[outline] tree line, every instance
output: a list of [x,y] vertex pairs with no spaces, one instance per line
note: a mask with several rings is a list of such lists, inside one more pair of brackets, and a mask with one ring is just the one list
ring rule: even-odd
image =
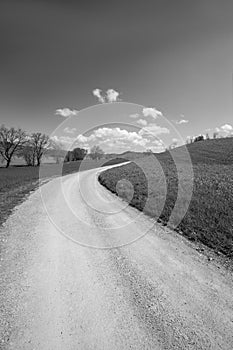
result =
[[88,155],[92,160],[96,160],[100,159],[104,156],[104,152],[98,145],[94,145],[90,150],[89,154],[88,151],[88,150],[78,147],[73,149],[73,150],[67,152],[67,153],[64,160],[66,162],[82,160]]
[[42,157],[45,154],[53,151],[53,154],[59,163],[59,158],[64,158],[64,162],[68,162],[72,161],[83,160],[87,155],[92,159],[95,160],[102,158],[104,155],[104,151],[98,146],[93,146],[88,154],[88,150],[78,147],[77,147],[70,151],[66,151],[62,150],[62,146],[52,140],[45,134],[39,132],[30,134],[28,134],[20,128],[13,128],[15,127],[8,128],[4,125],[0,125],[0,155],[2,159],[6,164],[6,168],[9,167],[14,156],[21,157],[25,160],[25,163],[29,166],[40,166]]
[[[211,138],[207,132],[205,135],[200,134],[200,135],[188,138],[186,141],[186,144],[202,141],[206,140],[210,140]],[[217,132],[213,132],[212,140],[213,139],[229,137],[232,137],[233,135],[231,134],[225,136],[221,135],[216,131]]]
[[14,156],[16,155],[25,159],[27,165],[38,166],[40,165],[42,156],[49,145],[51,141],[48,136],[40,132],[29,135],[24,131],[20,128],[13,128],[15,127],[8,128],[4,125],[0,125],[0,154],[2,158],[6,163],[6,168],[8,168]]

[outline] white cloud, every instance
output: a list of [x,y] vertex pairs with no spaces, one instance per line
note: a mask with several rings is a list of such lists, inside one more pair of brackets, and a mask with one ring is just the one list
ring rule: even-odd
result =
[[108,89],[106,93],[106,98],[108,102],[115,102],[119,101],[119,92],[113,89]]
[[139,125],[146,126],[147,125],[147,121],[144,119],[140,119],[136,121]]
[[97,88],[95,89],[94,89],[92,93],[93,93],[94,96],[98,98],[99,102],[104,103],[105,103],[105,98],[102,94],[102,90],[98,88]]
[[165,151],[166,148],[164,142],[160,139],[157,139],[153,140],[151,149],[152,149],[153,152],[161,152]]
[[89,136],[80,135],[76,138],[75,145],[86,148],[90,148],[94,145],[98,145],[103,148],[105,152],[109,153],[113,153],[115,152],[119,153],[123,152],[127,150],[140,151],[142,152],[149,148],[156,152],[164,151],[165,147],[163,141],[158,138],[157,135],[162,134],[168,134],[169,130],[154,124],[151,124],[142,128],[139,132],[133,131],[129,131],[118,127],[112,128],[105,127],[96,129]]
[[139,117],[139,115],[140,114],[137,113],[129,115],[130,118],[134,118],[135,119]]
[[85,136],[81,134],[79,134],[76,139],[77,142],[83,143],[87,143],[88,142],[88,138]]
[[155,120],[157,117],[161,117],[163,115],[162,112],[158,111],[156,108],[148,107],[144,107],[142,111],[144,117],[153,117]]
[[223,125],[215,128],[215,132],[216,132],[223,136],[224,137],[228,136],[232,136],[233,134],[233,126],[229,124],[225,124]]
[[152,143],[157,145],[159,146],[163,145],[161,146],[164,146],[164,143],[161,139],[157,138],[153,140]]
[[64,136],[60,136],[54,135],[54,136],[50,138],[55,142],[62,145],[63,148],[67,150],[72,146],[75,141],[75,137]]
[[169,147],[171,149],[172,149],[178,146],[178,141],[180,141],[176,138],[174,138],[173,137],[172,142]]
[[[151,117],[155,119],[158,117],[162,117],[163,116],[162,112],[153,107],[144,107],[142,110],[142,115],[145,117]],[[140,117],[141,116],[137,113],[129,115],[130,118],[135,118],[135,119]]]
[[161,127],[155,124],[150,124],[147,126],[142,128],[139,132],[140,135],[155,136],[162,134],[168,134],[170,133],[169,129],[165,128],[166,127]]
[[138,133],[134,131],[128,131],[124,129],[120,129],[119,127],[113,128],[109,128],[105,127],[97,129],[89,136],[79,135],[76,140],[82,144],[88,144],[89,146],[93,144],[97,144],[104,148],[105,152],[122,152],[126,150],[133,150],[144,151],[146,146],[150,141],[146,138],[143,137]]
[[75,128],[66,127],[64,130],[64,132],[69,134],[73,134],[78,130]]
[[66,108],[58,108],[60,109],[56,109],[55,114],[55,115],[59,115],[63,117],[67,118],[71,116],[74,116],[78,114],[78,110],[74,109]]
[[140,135],[136,132],[131,132],[124,129],[120,129],[119,127],[114,128],[110,128],[104,127],[105,128],[100,128],[94,131],[93,134],[95,137],[95,139],[100,139],[102,140],[107,139],[111,139],[113,138],[119,141],[125,140],[129,140],[133,142],[136,141],[141,141],[142,139]]
[[189,122],[189,121],[185,119],[180,119],[182,120],[178,120],[177,119],[176,124],[180,125],[181,124],[185,124]]
[[225,124],[220,127],[221,131],[225,132],[226,133],[231,133],[233,130],[233,129],[232,125],[226,124]]
[[103,94],[101,89],[97,88],[92,91],[94,92],[92,92],[95,97],[97,97],[98,101],[101,103],[109,102],[110,103],[119,101],[119,97],[120,93],[117,91],[113,89],[108,89],[105,94]]

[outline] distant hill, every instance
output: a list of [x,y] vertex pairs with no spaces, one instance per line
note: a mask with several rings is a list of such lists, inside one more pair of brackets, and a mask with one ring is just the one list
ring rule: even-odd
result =
[[185,158],[186,150],[188,150],[193,164],[205,163],[206,164],[233,164],[233,136],[228,138],[214,139],[195,142],[187,145],[178,147],[168,152],[168,151],[157,154],[154,155],[160,160],[165,160],[166,158],[170,158],[170,154],[176,157],[180,158],[181,162]]
[[[229,138],[224,138],[205,140],[192,143],[187,145],[178,147],[172,150],[159,153],[154,153],[158,160],[165,161],[171,159],[171,155],[173,155],[177,158],[180,158],[181,161],[187,159],[186,153],[188,149],[188,151],[193,164],[203,163],[208,164],[233,164],[233,137],[227,137]],[[134,160],[151,154],[144,152],[127,151],[120,154],[113,153],[104,155],[106,159],[114,158],[118,158],[130,160]]]
[[145,153],[141,152],[127,151],[124,152],[119,154],[115,153],[107,154],[105,154],[105,158],[107,159],[114,158],[119,158],[127,160],[132,160],[140,158],[145,156]]

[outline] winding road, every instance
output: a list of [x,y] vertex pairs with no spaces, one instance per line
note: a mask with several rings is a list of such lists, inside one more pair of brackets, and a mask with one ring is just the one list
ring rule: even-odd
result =
[[16,208],[1,230],[7,238],[1,261],[1,317],[0,326],[1,336],[0,349],[25,350],[69,350],[186,349],[216,349],[233,350],[233,285],[232,276],[216,263],[194,249],[194,245],[175,233],[154,223],[153,220],[127,205],[100,185],[97,180],[98,172],[104,169],[93,169],[52,180],[30,195],[26,201]]

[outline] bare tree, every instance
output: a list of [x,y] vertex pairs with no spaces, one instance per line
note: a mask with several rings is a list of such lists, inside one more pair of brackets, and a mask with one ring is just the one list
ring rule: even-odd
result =
[[37,166],[40,166],[42,155],[47,151],[50,144],[50,140],[48,136],[44,134],[40,133],[33,133],[31,136],[30,142],[32,149],[33,147],[34,156],[37,162]]
[[12,127],[8,129],[5,125],[1,125],[0,130],[0,153],[2,157],[6,162],[6,168],[8,168],[11,162],[13,156],[16,152],[23,144],[27,142],[27,140],[26,133],[21,129],[20,128],[16,129]]
[[34,166],[35,164],[35,153],[33,148],[30,143],[30,141],[28,141],[28,143],[20,148],[18,152],[17,150],[17,154],[19,157],[23,157],[23,158],[28,166]]
[[96,145],[92,147],[90,151],[90,155],[91,159],[96,160],[102,158],[104,155],[104,151],[97,145],[96,147]]

